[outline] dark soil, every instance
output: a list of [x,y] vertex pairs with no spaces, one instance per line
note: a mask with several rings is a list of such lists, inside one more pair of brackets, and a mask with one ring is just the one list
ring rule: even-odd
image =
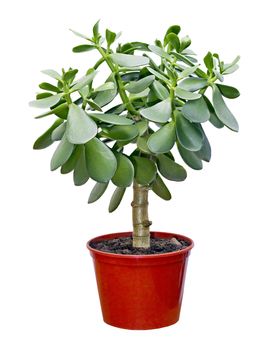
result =
[[132,255],[141,255],[158,254],[167,253],[184,249],[185,248],[190,245],[189,242],[183,240],[177,239],[182,244],[180,245],[173,241],[173,239],[153,238],[150,239],[151,244],[150,248],[134,248],[132,245],[132,237],[121,237],[123,238],[112,239],[93,242],[89,245],[93,248],[101,251],[115,254]]

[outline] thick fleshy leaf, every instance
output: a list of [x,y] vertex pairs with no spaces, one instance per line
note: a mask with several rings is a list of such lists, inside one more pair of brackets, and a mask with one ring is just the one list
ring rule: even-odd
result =
[[55,170],[61,166],[68,160],[71,155],[73,151],[75,146],[66,139],[65,134],[62,139],[56,149],[52,157],[51,162],[51,169],[52,171]]
[[165,36],[165,45],[167,45],[169,43],[172,49],[174,49],[178,52],[180,52],[180,41],[177,35],[178,34],[173,33],[169,33],[169,34]]
[[112,82],[107,82],[103,84],[95,89],[94,92],[98,92],[103,91],[111,90],[115,88],[115,84]]
[[122,81],[127,82],[135,81],[139,80],[140,74],[140,72],[139,71],[135,71],[133,72],[128,72],[121,75],[121,77]]
[[78,69],[69,69],[68,71],[63,74],[63,80],[70,84],[72,83],[75,78],[76,74],[78,73]]
[[188,150],[183,147],[178,143],[177,145],[180,154],[185,163],[190,167],[195,170],[201,170],[203,167],[201,159],[195,154],[197,153]]
[[36,101],[32,101],[28,104],[32,107],[41,108],[48,108],[53,106],[58,103],[62,95],[63,94],[56,94],[42,99],[34,100]]
[[76,31],[71,29],[69,29],[72,33],[79,37],[83,38],[84,39],[89,39],[87,36]]
[[105,113],[94,113],[88,112],[88,115],[97,120],[99,120],[105,123],[107,123],[115,125],[131,125],[134,123],[133,120],[129,119],[124,116],[120,116],[116,114]]
[[63,119],[66,119],[68,114],[68,107],[67,103],[63,103],[53,108],[47,112],[42,114],[35,117],[35,119],[39,119],[50,115],[54,114]]
[[158,168],[162,176],[163,176],[167,179],[173,181],[183,181],[187,178],[187,174],[184,168],[165,155],[161,154],[157,155],[158,160],[157,165],[158,163]]
[[157,122],[163,123],[169,120],[172,114],[171,103],[170,99],[166,99],[166,100],[160,102],[151,107],[140,110],[140,114],[145,118],[152,121]]
[[49,69],[47,70],[43,70],[41,71],[42,73],[47,75],[59,81],[63,80],[62,79],[62,76],[57,72],[55,70]]
[[99,32],[99,24],[100,20],[98,20],[93,27],[93,36],[96,41],[98,40],[100,35]]
[[[196,64],[192,62],[192,58],[190,59],[186,56],[182,54],[174,52],[173,51],[173,55],[179,60],[177,61],[181,61],[189,65],[189,66],[193,66]],[[198,67],[195,71],[195,73],[198,77],[203,78],[208,78],[207,74],[202,70],[199,68]]]
[[177,36],[181,30],[181,27],[178,25],[173,25],[169,27],[165,35],[165,36],[169,34],[170,33],[175,33]]
[[93,139],[86,143],[85,147],[86,155],[87,169],[90,177],[94,180],[98,182],[108,182],[113,176],[116,170],[117,166],[117,162],[115,157],[112,151],[101,141],[97,138],[93,138]]
[[207,86],[207,79],[192,77],[188,78],[187,78],[180,82],[178,86],[183,89],[188,91],[193,92],[198,90]]
[[140,120],[140,121],[136,123],[136,125],[139,131],[139,136],[141,136],[145,134],[145,133],[148,129],[148,125],[149,125],[147,120]]
[[36,96],[36,100],[41,99],[52,96],[53,94],[49,92],[45,92],[41,93],[38,93]]
[[70,89],[70,92],[73,92],[81,90],[83,87],[89,84],[93,81],[94,78],[98,71],[94,70],[93,71],[83,77],[77,81],[75,85]]
[[112,73],[106,81],[107,82],[113,82],[115,86],[115,88],[110,90],[102,91],[97,93],[94,99],[94,102],[100,106],[101,107],[102,107],[108,104],[116,97],[117,93],[117,89],[116,82],[113,74]]
[[171,61],[172,59],[168,53],[161,48],[157,46],[153,45],[150,45],[148,46],[151,51],[157,55],[161,57],[167,59],[165,60]]
[[57,141],[61,140],[65,132],[66,128],[66,123],[63,123],[58,126],[58,127],[54,129],[52,133],[51,138],[53,141]]
[[232,99],[239,97],[240,95],[239,91],[234,87],[220,84],[216,84],[216,85],[219,89],[222,95],[227,98]]
[[132,163],[129,159],[129,158],[122,154],[117,152],[116,154],[115,152],[115,156],[117,160],[117,168],[115,173],[113,177],[112,178],[112,182],[118,187],[128,187],[132,184],[134,176],[134,168]]
[[176,95],[180,98],[187,100],[195,100],[200,98],[201,96],[200,94],[196,93],[190,92],[179,87],[176,87],[175,90]]
[[61,174],[67,174],[74,170],[74,169],[79,158],[81,154],[82,145],[77,145],[74,149],[68,160],[63,164],[60,171],[61,171]]
[[85,184],[88,180],[89,179],[89,175],[87,170],[85,154],[85,146],[83,145],[81,145],[77,147],[81,148],[80,149],[79,153],[80,151],[79,157],[75,165],[74,170],[73,177],[74,183],[76,186],[80,186]]
[[154,75],[159,79],[167,84],[170,84],[170,82],[168,78],[159,72],[155,70],[150,67],[147,67],[148,71],[152,74]]
[[194,153],[201,159],[207,162],[209,162],[211,158],[211,147],[207,137],[204,132],[201,126],[200,126],[202,130],[204,137],[203,144],[200,150]]
[[176,137],[175,127],[175,123],[174,122],[170,122],[163,126],[157,131],[150,136],[147,143],[149,148],[151,152],[156,153],[165,153],[171,150],[174,145]]
[[183,107],[182,110],[182,114],[183,114],[185,118],[192,122],[201,123],[206,122],[210,117],[210,113],[206,103],[203,97],[200,97],[199,99],[191,101],[187,101]]
[[87,99],[87,104],[94,110],[98,110],[96,111],[102,112],[102,111],[101,107],[92,100],[91,99]]
[[220,121],[215,113],[215,112],[214,108],[209,99],[205,96],[203,96],[205,101],[206,101],[208,108],[210,112],[210,118],[209,120],[212,125],[219,129],[224,127],[224,124]]
[[169,93],[166,87],[159,82],[160,81],[155,80],[151,86],[151,89],[157,97],[157,98],[161,100],[165,100],[169,97]]
[[63,123],[63,120],[57,119],[47,131],[38,138],[35,142],[33,146],[33,149],[43,149],[49,146],[53,143],[53,141],[51,137],[53,130],[54,130],[60,125]]
[[170,200],[171,198],[171,194],[169,190],[163,181],[161,177],[157,174],[156,178],[152,184],[151,188],[155,194],[159,196],[161,198],[165,200]]
[[211,73],[213,72],[214,64],[213,56],[211,52],[208,52],[204,58],[204,62],[209,72]]
[[194,124],[190,122],[180,113],[179,113],[176,118],[176,131],[178,140],[183,147],[191,151],[197,151],[202,147],[203,139],[203,135],[199,128]]
[[92,50],[96,48],[94,45],[89,45],[85,44],[83,45],[79,45],[73,48],[72,51],[76,53],[87,52]]
[[234,65],[224,70],[223,73],[224,75],[228,74],[232,74],[233,73],[240,68],[239,67],[236,63],[236,65]]
[[145,136],[141,136],[137,138],[137,148],[144,153],[148,154],[152,154],[152,153],[149,148],[147,143],[150,136],[151,135],[143,135]]
[[58,93],[60,92],[60,89],[57,87],[49,83],[45,82],[44,82],[40,84],[39,83],[39,87],[44,90],[49,91],[55,92]]
[[155,79],[155,77],[154,75],[150,75],[137,81],[130,82],[125,88],[128,92],[133,93],[139,93],[143,91],[152,84],[152,83]]
[[106,39],[108,47],[110,47],[113,42],[115,41],[116,37],[116,33],[113,32],[108,29],[106,29]]
[[114,53],[109,55],[115,64],[118,64],[119,66],[130,67],[134,67],[141,66],[149,64],[149,60],[147,57],[141,56],[130,55],[118,53]]
[[156,176],[156,167],[155,163],[151,160],[150,159],[136,156],[135,155],[132,159],[134,163],[135,173],[135,178],[137,183],[143,185],[147,185],[151,184],[154,180]]
[[138,129],[136,125],[116,125],[106,131],[104,128],[103,130],[109,138],[116,140],[123,141],[133,140],[138,134],[139,133]]
[[69,141],[74,144],[83,144],[87,142],[96,136],[97,132],[97,126],[95,122],[90,118],[84,110],[75,104],[71,104],[69,108],[68,120],[67,125],[66,136]]
[[182,79],[187,77],[195,72],[199,65],[196,65],[192,67],[188,67],[183,70],[183,71],[178,74],[179,78]]
[[216,114],[220,121],[225,125],[232,130],[237,132],[239,129],[238,123],[237,121],[231,112],[226,105],[218,88],[215,84],[213,87],[213,103]]
[[112,197],[111,198],[108,210],[110,213],[116,210],[120,204],[125,192],[126,188],[124,187],[117,187],[113,193]]
[[88,202],[89,204],[94,202],[98,200],[105,192],[108,186],[109,182],[105,182],[107,183],[96,183],[91,192],[89,197]]
[[186,51],[185,49],[189,46],[191,45],[191,40],[189,36],[188,35],[186,36],[182,38],[181,37],[180,50],[181,52],[185,53]]

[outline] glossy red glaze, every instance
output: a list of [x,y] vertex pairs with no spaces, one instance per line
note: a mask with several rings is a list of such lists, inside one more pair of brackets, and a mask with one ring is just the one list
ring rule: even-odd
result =
[[127,329],[142,330],[159,328],[168,326],[176,323],[179,319],[188,257],[193,246],[193,241],[185,236],[175,234],[160,232],[151,232],[152,237],[165,238],[171,239],[173,237],[180,238],[188,241],[191,244],[186,248],[180,251],[161,254],[149,255],[123,255],[103,252],[90,247],[91,242],[122,237],[130,236],[131,232],[109,234],[97,237],[88,242],[87,246],[93,259],[102,311],[104,321],[113,326]]

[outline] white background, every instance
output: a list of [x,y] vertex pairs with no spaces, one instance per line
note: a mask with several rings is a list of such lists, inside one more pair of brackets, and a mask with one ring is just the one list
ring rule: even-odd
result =
[[[1,5],[1,168],[0,317],[0,348],[4,350],[26,349],[31,350],[82,350],[90,348],[129,349],[149,347],[153,349],[165,348],[214,350],[231,349],[262,349],[262,238],[263,234],[262,215],[262,140],[263,126],[262,103],[262,15],[258,1],[161,1],[56,1],[9,1]],[[54,147],[41,151],[32,151],[32,142],[51,122],[52,118],[33,120],[36,111],[28,107],[28,101],[34,99],[38,83],[46,79],[39,71],[47,68],[78,67],[82,74],[95,62],[96,54],[73,54],[71,48],[84,42],[70,33],[68,27],[89,34],[94,23],[99,17],[103,28],[108,27],[115,31],[123,30],[122,41],[135,40],[150,42],[162,36],[169,25],[181,24],[183,34],[189,34],[193,43],[192,47],[202,58],[208,50],[219,52],[226,62],[231,61],[237,54],[241,54],[240,70],[225,80],[226,84],[237,86],[243,95],[237,100],[227,102],[240,123],[240,133],[236,134],[225,128],[221,130],[206,126],[213,150],[211,163],[199,172],[189,170],[187,182],[169,184],[174,198],[168,203],[151,195],[150,212],[154,230],[183,233],[193,238],[196,244],[189,261],[181,319],[178,324],[164,329],[149,331],[127,331],[105,325],[102,321],[91,259],[85,247],[86,240],[98,235],[131,229],[130,207],[131,191],[127,194],[119,210],[108,215],[107,208],[112,188],[97,204],[87,206],[86,202],[93,183],[79,188],[73,186],[71,175],[60,176],[59,172],[49,173],[49,163]]]

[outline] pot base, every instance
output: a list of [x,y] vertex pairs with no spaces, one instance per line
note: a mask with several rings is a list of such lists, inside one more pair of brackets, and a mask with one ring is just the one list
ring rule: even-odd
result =
[[175,323],[179,320],[188,257],[193,246],[192,240],[184,236],[174,234],[159,232],[152,232],[151,237],[172,239],[174,237],[189,242],[189,246],[182,250],[163,254],[137,255],[127,255],[107,253],[95,249],[91,247],[92,242],[115,238],[131,236],[132,232],[125,232],[100,236],[93,239],[88,242],[87,246],[93,258],[96,275],[98,289],[104,322],[115,327],[127,329],[138,330],[154,329],[169,326]]

